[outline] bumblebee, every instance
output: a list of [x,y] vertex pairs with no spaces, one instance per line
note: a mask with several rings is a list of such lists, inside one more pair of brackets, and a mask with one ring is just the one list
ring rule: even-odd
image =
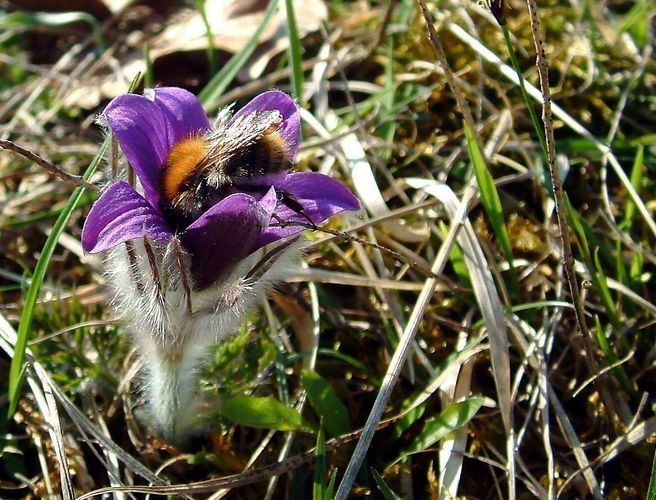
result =
[[279,130],[283,119],[279,111],[257,111],[230,121],[229,113],[221,113],[213,130],[203,135],[191,136],[181,141],[173,147],[166,159],[162,170],[160,192],[162,196],[161,208],[166,217],[179,229],[183,229],[220,200],[235,192],[246,190],[258,191],[258,179],[287,170],[291,167],[289,148]]

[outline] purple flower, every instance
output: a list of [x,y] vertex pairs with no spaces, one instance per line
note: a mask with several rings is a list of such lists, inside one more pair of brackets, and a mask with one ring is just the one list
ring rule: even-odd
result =
[[[126,158],[138,177],[144,195],[123,181],[116,182],[103,192],[90,211],[82,232],[82,245],[88,253],[105,252],[122,243],[146,237],[153,241],[165,244],[178,236],[191,261],[191,273],[196,287],[201,289],[210,285],[226,270],[263,246],[298,233],[311,222],[318,225],[341,211],[359,209],[359,203],[352,193],[336,180],[318,173],[290,173],[286,168],[275,175],[255,175],[247,181],[216,194],[203,205],[203,210],[182,223],[166,210],[163,177],[164,168],[173,162],[172,153],[175,147],[175,162],[182,164],[188,161],[184,141],[203,140],[215,134],[201,105],[195,96],[181,88],[156,88],[152,93],[153,98],[132,94],[122,95],[112,100],[101,114],[100,121],[106,123],[118,142]],[[295,158],[300,143],[300,114],[294,101],[281,91],[270,91],[259,95],[223,124],[227,132],[239,122],[252,119],[253,123],[262,115],[275,116],[273,128],[282,142],[290,166]],[[248,167],[258,172],[263,171],[250,157]],[[272,131],[260,131],[260,137]]]

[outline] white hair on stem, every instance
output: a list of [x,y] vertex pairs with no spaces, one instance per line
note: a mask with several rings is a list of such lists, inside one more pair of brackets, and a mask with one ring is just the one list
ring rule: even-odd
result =
[[202,290],[194,290],[190,270],[190,258],[181,251],[175,240],[164,245],[138,239],[113,249],[106,254],[106,276],[113,290],[113,297],[110,306],[124,321],[134,338],[144,362],[143,386],[146,396],[149,422],[160,436],[176,444],[182,444],[190,436],[202,430],[199,426],[199,418],[206,404],[198,391],[197,385],[200,368],[209,353],[210,347],[223,341],[237,330],[250,310],[254,308],[275,283],[287,277],[300,256],[302,241],[298,238],[291,242],[279,242],[259,250],[242,260],[224,273],[214,284]]

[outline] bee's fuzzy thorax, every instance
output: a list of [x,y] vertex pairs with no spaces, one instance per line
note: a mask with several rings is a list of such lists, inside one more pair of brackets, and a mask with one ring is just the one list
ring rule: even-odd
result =
[[195,171],[206,154],[207,141],[202,136],[192,136],[179,142],[173,147],[166,160],[162,168],[161,185],[162,195],[164,202],[169,203],[173,201],[181,192],[186,182],[194,175]]

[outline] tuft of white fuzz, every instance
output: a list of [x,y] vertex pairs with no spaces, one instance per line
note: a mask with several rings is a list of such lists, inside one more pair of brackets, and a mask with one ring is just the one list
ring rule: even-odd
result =
[[265,247],[244,259],[227,271],[211,286],[202,290],[193,290],[189,269],[190,257],[174,252],[173,242],[166,245],[151,244],[150,259],[147,246],[142,239],[114,248],[106,254],[105,266],[107,279],[113,291],[112,309],[123,319],[133,335],[144,361],[144,387],[152,426],[162,437],[179,444],[198,430],[196,421],[205,404],[198,392],[197,384],[200,368],[212,346],[223,341],[237,330],[250,310],[254,308],[275,283],[287,277],[300,258],[302,242],[300,238],[275,255],[271,267],[263,266],[260,273],[252,272],[271,248]]

